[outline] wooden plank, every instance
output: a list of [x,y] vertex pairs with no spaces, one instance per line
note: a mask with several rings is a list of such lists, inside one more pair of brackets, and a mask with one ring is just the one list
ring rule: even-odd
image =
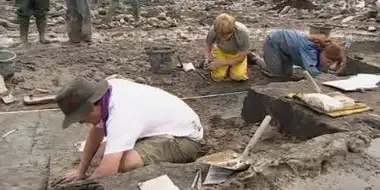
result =
[[7,87],[6,87],[4,79],[2,75],[0,75],[0,95],[6,94],[8,91]]
[[28,95],[30,96],[24,96],[24,104],[27,105],[34,105],[47,104],[54,103],[55,101],[56,95],[51,95],[39,97],[36,97],[32,95]]

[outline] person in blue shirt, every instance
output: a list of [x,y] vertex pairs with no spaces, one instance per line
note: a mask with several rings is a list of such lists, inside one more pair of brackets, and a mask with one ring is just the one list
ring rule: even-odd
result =
[[264,54],[263,59],[256,55],[255,54],[253,60],[259,65],[266,76],[273,77],[291,77],[293,73],[293,66],[296,65],[306,70],[314,77],[319,75],[323,71],[328,71],[329,67],[334,64],[337,73],[342,72],[346,63],[346,59],[344,47],[337,43],[332,41],[326,36],[322,34],[312,35],[308,35],[294,30],[286,29],[281,29],[273,32],[267,37],[263,48]]

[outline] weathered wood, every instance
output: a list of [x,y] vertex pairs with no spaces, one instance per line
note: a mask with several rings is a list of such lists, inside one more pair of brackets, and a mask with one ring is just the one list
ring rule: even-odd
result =
[[5,84],[4,78],[1,74],[0,77],[0,95],[3,95],[7,93],[8,91],[8,90]]
[[45,104],[54,103],[55,101],[56,95],[51,95],[47,96],[37,97],[31,95],[29,96],[24,96],[24,104],[27,105],[34,105]]

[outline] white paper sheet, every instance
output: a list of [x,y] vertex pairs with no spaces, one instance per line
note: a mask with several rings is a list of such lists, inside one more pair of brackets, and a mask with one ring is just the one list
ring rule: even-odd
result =
[[380,82],[380,75],[370,74],[357,74],[357,75],[349,77],[348,79],[331,81],[321,83],[324,85],[333,87],[346,91],[355,91],[363,89],[372,89],[380,87],[376,84]]
[[138,184],[140,190],[180,190],[172,181],[167,175],[162,175],[162,176],[146,181],[142,183]]

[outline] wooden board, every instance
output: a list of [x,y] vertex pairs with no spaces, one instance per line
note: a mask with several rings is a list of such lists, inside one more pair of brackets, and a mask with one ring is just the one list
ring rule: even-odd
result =
[[0,75],[0,95],[3,95],[7,93],[8,91],[7,87],[6,87],[4,79],[2,75]]
[[329,93],[325,93],[325,94],[335,98],[335,97],[345,101],[350,102],[354,101],[355,102],[352,106],[352,104],[348,105],[346,104],[344,108],[342,109],[327,112],[321,109],[307,104],[300,99],[297,95],[297,93],[291,93],[285,96],[288,98],[293,99],[293,101],[314,111],[318,113],[327,115],[333,118],[350,115],[363,112],[372,110],[372,108],[367,105],[362,103],[358,103],[353,99],[346,96],[343,93],[339,92],[331,92]]
[[24,104],[27,105],[34,105],[47,104],[54,103],[55,101],[56,95],[51,95],[47,96],[37,97],[31,95],[29,96],[24,96]]

